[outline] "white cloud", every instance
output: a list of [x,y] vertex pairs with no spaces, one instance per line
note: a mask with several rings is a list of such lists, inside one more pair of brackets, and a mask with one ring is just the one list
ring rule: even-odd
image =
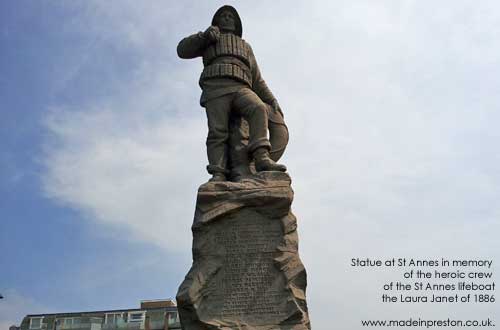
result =
[[[193,213],[196,184],[192,182],[193,174],[201,175],[195,164],[202,163],[202,157],[196,157],[196,153],[203,150],[196,139],[203,127],[202,122],[196,120],[190,121],[182,118],[170,119],[165,116],[157,118],[153,121],[141,122],[141,118],[130,118],[123,114],[105,110],[89,111],[67,114],[54,111],[47,121],[47,127],[59,138],[62,145],[48,152],[47,158],[48,170],[45,180],[45,187],[48,195],[84,212],[89,218],[99,222],[124,226],[139,238],[173,249],[189,247],[189,233],[181,234]],[[193,132],[193,136],[185,136],[184,132]],[[185,201],[191,201],[188,209]]]
[[47,312],[47,308],[41,305],[33,299],[21,294],[14,290],[9,290],[2,292],[3,298],[0,302],[0,329],[5,330],[9,329],[9,327],[13,325],[20,326],[22,319],[27,315]]
[[[347,263],[352,256],[488,256],[499,260],[499,247],[496,236],[499,231],[500,159],[496,150],[500,135],[496,126],[500,119],[498,48],[495,33],[500,27],[495,3],[446,2],[432,5],[412,1],[360,2],[353,4],[326,2],[288,5],[265,2],[236,5],[242,15],[245,38],[252,44],[265,78],[283,106],[292,137],[284,162],[289,166],[296,193],[294,208],[300,222],[302,256],[310,273],[309,300],[314,328],[327,330],[332,318],[343,329],[359,329],[358,318],[375,312],[384,316],[390,308],[377,303],[376,274],[353,274]],[[132,69],[132,80],[114,82],[117,94],[81,108],[57,103],[46,119],[49,136],[46,146],[44,185],[47,195],[80,211],[95,223],[119,226],[134,234],[136,239],[147,241],[173,251],[188,251],[191,238],[189,228],[194,210],[196,187],[204,182],[206,118],[196,102],[200,94],[196,83],[200,62],[176,60],[175,47],[180,37],[206,28],[217,5],[172,5],[163,3],[114,2],[90,2],[81,24],[90,26],[103,45],[116,45],[126,53],[140,54]],[[411,307],[396,308],[399,317],[408,315]],[[452,314],[467,309],[446,306],[442,309]],[[468,313],[476,317],[491,311],[487,308]],[[439,314],[425,309],[428,316]]]

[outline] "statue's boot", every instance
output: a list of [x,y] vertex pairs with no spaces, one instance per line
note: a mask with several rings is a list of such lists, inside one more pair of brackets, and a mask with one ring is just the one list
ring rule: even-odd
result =
[[214,173],[212,177],[212,178],[209,179],[209,182],[220,182],[227,181],[227,180],[226,176],[222,173]]
[[250,168],[248,164],[243,164],[239,166],[237,166],[232,168],[230,178],[231,181],[237,182],[242,180],[243,179],[248,178],[252,176],[252,173]]
[[255,162],[255,167],[257,172],[266,171],[278,171],[285,172],[287,169],[285,165],[279,164],[274,161],[270,158],[269,151],[266,147],[262,147],[255,150],[253,154]]

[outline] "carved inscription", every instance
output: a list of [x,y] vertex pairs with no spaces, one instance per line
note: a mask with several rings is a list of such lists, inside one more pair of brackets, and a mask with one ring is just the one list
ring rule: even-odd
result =
[[215,246],[222,247],[223,255],[223,266],[209,283],[207,295],[207,302],[214,317],[225,319],[235,319],[262,324],[271,323],[284,316],[287,292],[285,288],[284,277],[277,268],[273,259],[284,234],[279,219],[270,219],[250,210],[239,211],[237,217],[228,217],[222,220],[211,228]]

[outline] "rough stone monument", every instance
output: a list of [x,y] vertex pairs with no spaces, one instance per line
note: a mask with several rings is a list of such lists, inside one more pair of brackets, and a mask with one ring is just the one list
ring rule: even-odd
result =
[[290,178],[284,165],[276,163],[283,153],[288,142],[288,132],[280,106],[262,78],[250,45],[242,37],[242,24],[237,12],[232,6],[222,6],[215,14],[211,24],[206,30],[185,38],[178,45],[178,55],[182,58],[202,57],[204,66],[200,79],[200,85],[203,91],[200,102],[207,112],[209,133],[207,139],[208,171],[213,177],[199,188],[193,226],[193,265],[180,286],[177,295],[178,308],[183,330],[279,330],[303,330],[310,329],[305,293],[306,287],[306,273],[298,254],[297,220],[290,210],[293,197]]

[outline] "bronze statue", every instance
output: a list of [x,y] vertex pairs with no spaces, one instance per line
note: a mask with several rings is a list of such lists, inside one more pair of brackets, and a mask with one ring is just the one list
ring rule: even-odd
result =
[[[181,40],[177,48],[178,56],[184,59],[202,57],[204,66],[199,82],[202,92],[200,103],[206,109],[209,130],[206,143],[209,164],[206,169],[213,175],[210,181],[225,181],[229,179],[236,181],[256,171],[286,171],[286,167],[275,162],[280,158],[288,141],[288,133],[280,106],[263,79],[251,47],[242,37],[242,24],[236,9],[231,6],[223,6],[217,10],[209,27],[203,32],[199,32]],[[253,158],[255,165],[249,166]]]

